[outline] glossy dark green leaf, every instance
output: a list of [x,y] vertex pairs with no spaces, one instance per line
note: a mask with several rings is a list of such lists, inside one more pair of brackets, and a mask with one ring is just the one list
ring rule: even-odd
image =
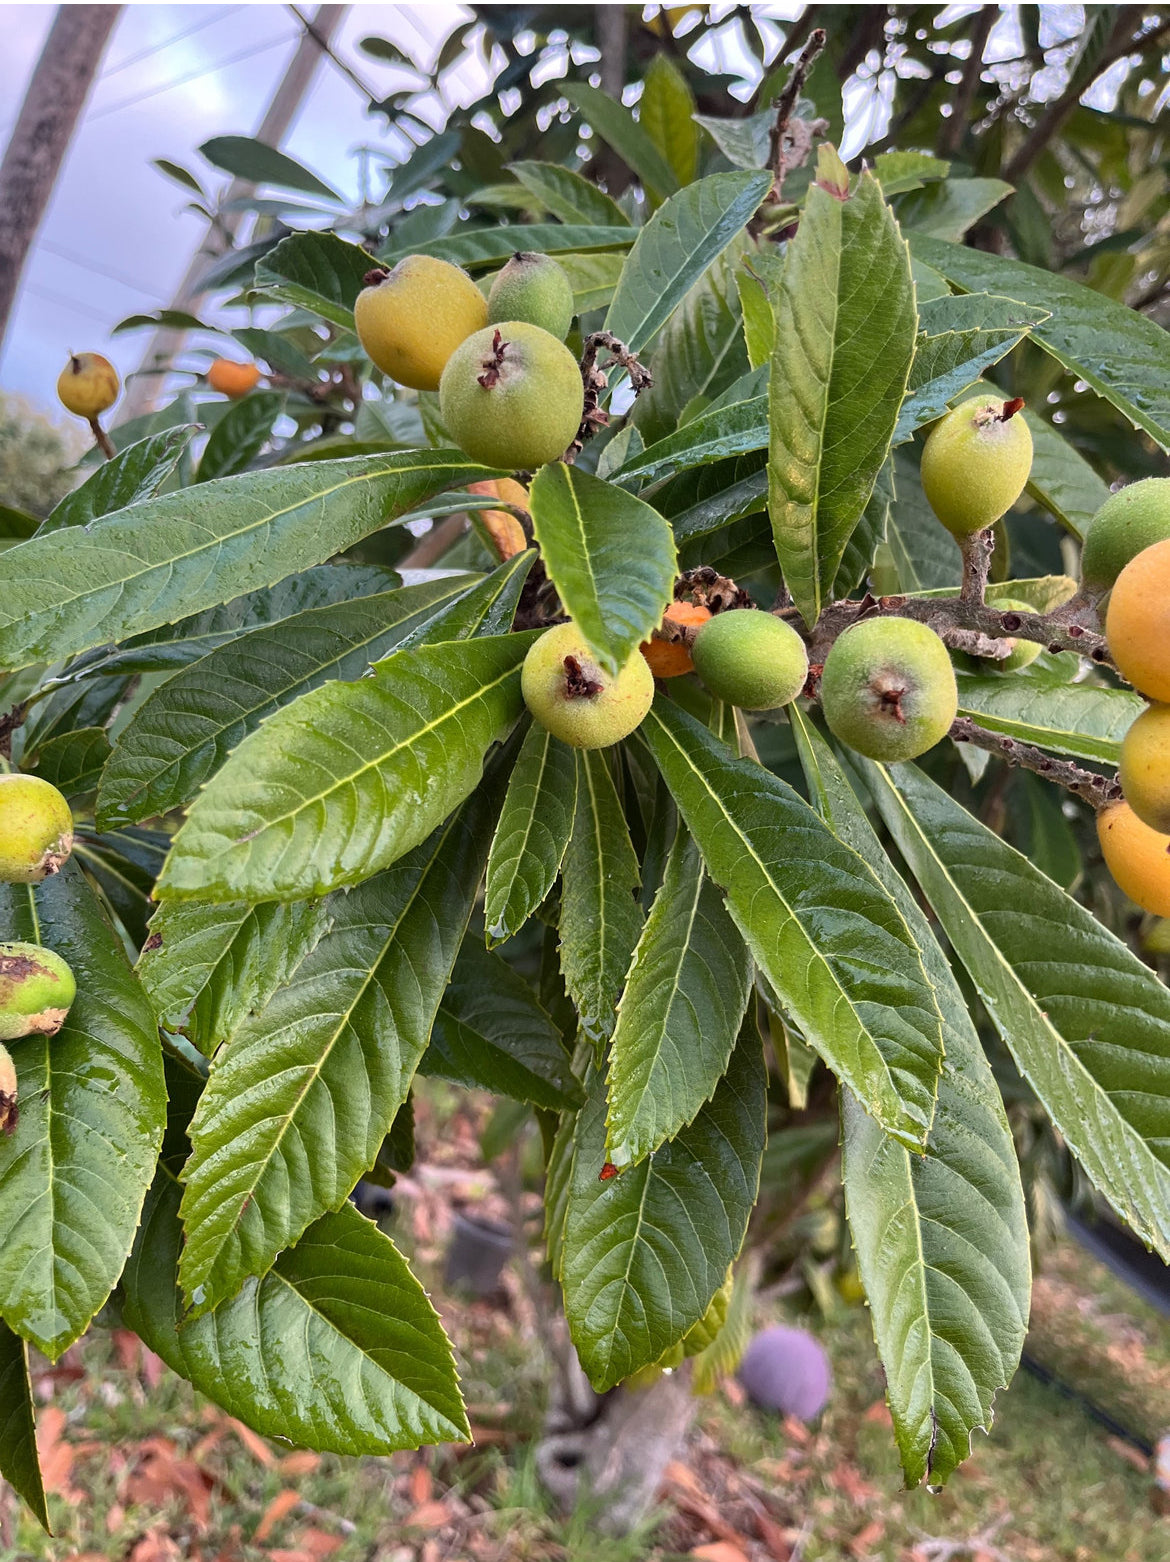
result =
[[91,883],[123,926],[132,945],[140,949],[147,937],[147,922],[152,908],[150,896],[170,843],[170,836],[131,827],[121,831],[97,833],[87,828],[75,832],[74,855]]
[[612,226],[629,225],[629,219],[612,198],[577,172],[553,163],[534,161],[523,161],[509,164],[509,169],[525,188],[537,196],[548,210],[564,224]]
[[1033,460],[1027,488],[1027,492],[1077,536],[1083,538],[1094,516],[1109,496],[1109,487],[1071,443],[1057,429],[1029,409],[1024,414],[1033,438]]
[[980,293],[957,295],[923,302],[919,306],[919,330],[906,396],[899,414],[893,442],[901,443],[909,439],[916,429],[944,415],[949,403],[1017,345],[1034,327],[1050,317],[1048,310]]
[[605,1158],[605,1101],[599,1086],[575,1119],[559,1263],[566,1317],[581,1363],[595,1389],[602,1392],[660,1357],[702,1319],[741,1248],[756,1197],[765,1138],[766,1082],[761,1042],[753,1019],[744,1025],[728,1069],[710,1101],[670,1143],[607,1182],[598,1180]]
[[958,674],[960,714],[972,716],[979,725],[1023,742],[1100,764],[1115,765],[1119,762],[1121,739],[1145,706],[1144,699],[1129,689],[1103,687],[1087,683],[1057,683],[993,672],[984,675]]
[[69,962],[79,989],[62,1030],[54,1037],[27,1037],[9,1044],[19,1079],[20,1118],[14,1132],[0,1138],[0,1317],[54,1360],[83,1332],[114,1287],[131,1246],[162,1138],[165,1110],[161,1053],[154,1018],[78,865],[71,863],[31,893],[26,887],[0,886],[0,923],[8,937],[44,944]]
[[330,233],[300,232],[289,236],[267,252],[256,264],[255,283],[257,289],[280,301],[309,311],[350,332],[354,331],[353,308],[366,276],[379,263],[369,252]]
[[556,461],[541,468],[531,486],[529,499],[534,533],[561,602],[605,670],[614,676],[658,624],[671,597],[678,562],[670,528],[654,508],[621,488]]
[[217,422],[201,458],[195,480],[201,482],[246,471],[271,436],[274,423],[284,407],[285,397],[282,392],[255,390],[231,406]]
[[40,527],[39,536],[69,526],[84,525],[154,496],[176,467],[197,429],[192,424],[166,429],[128,446],[109,461],[96,468],[86,480],[60,501]]
[[777,327],[770,382],[769,506],[778,556],[792,597],[809,625],[815,622],[830,591],[850,535],[857,523],[888,453],[908,379],[915,346],[916,313],[908,250],[875,178],[867,172],[846,200],[818,182],[810,188],[797,236],[789,244],[780,284],[772,299]]
[[102,824],[153,817],[190,800],[246,736],[282,705],[334,679],[356,679],[414,629],[426,624],[442,606],[466,588],[458,577],[390,591],[348,602],[314,608],[240,635],[176,674],[139,705],[120,736],[103,781],[98,810]]
[[851,1232],[886,1377],[887,1393],[908,1484],[943,1483],[968,1454],[975,1429],[990,1430],[993,1396],[1010,1382],[1019,1360],[1027,1322],[1030,1285],[1029,1241],[1022,1186],[1012,1137],[998,1089],[959,987],[922,910],[890,862],[833,755],[808,721],[795,710],[793,720],[800,758],[818,808],[837,833],[865,858],[902,911],[912,929],[943,1013],[945,1057],[926,1156],[912,1156],[862,1111],[850,1091],[842,1091],[844,1184]]
[[484,912],[488,942],[501,942],[517,933],[554,887],[573,827],[578,784],[576,754],[539,723],[531,724],[511,776],[488,860]]
[[503,738],[521,713],[520,665],[537,632],[399,649],[358,682],[327,684],[282,707],[242,742],[197,798],[177,836],[158,888],[159,898],[241,900],[302,899],[366,879],[419,844],[478,785],[489,746]]
[[26,1503],[48,1534],[51,1530],[35,1435],[35,1411],[25,1342],[0,1321],[0,1474]]
[[235,135],[226,135],[209,139],[198,150],[214,166],[242,179],[258,184],[267,184],[302,191],[336,201],[341,199],[337,192],[301,164],[286,154],[254,137]]
[[606,327],[636,353],[649,344],[708,266],[712,264],[736,237],[768,192],[770,176],[749,171],[712,174],[672,196],[639,233],[606,317]]
[[261,1280],[249,1280],[240,1295],[210,1314],[185,1324],[176,1275],[183,1236],[178,1216],[180,1188],[168,1171],[160,1169],[123,1282],[125,1321],[166,1363],[220,1407],[264,1435],[322,1451],[380,1455],[430,1442],[467,1441],[469,1433],[450,1347],[431,1303],[390,1239],[348,1205],[319,1219]]
[[703,726],[661,696],[640,729],[701,852],[712,880],[723,889],[729,910],[761,970],[809,1044],[887,1130],[913,1148],[921,1148],[931,1121],[942,1055],[941,1016],[912,933],[901,912],[865,862],[834,835],[792,788],[757,764],[737,758]]
[[864,761],[864,773],[886,825],[926,895],[1016,1063],[1095,1186],[1143,1240],[1170,1259],[1170,994],[1153,972],[1084,908],[912,766],[898,766],[896,777]]
[[642,913],[635,896],[640,882],[639,865],[604,750],[577,750],[578,778],[576,808],[570,842],[564,858],[559,930],[561,967],[567,989],[577,1007],[583,1032],[594,1041],[612,1034],[618,997],[642,926]]
[[473,479],[483,471],[457,452],[402,452],[246,473],[139,503],[91,531],[70,529],[21,543],[0,555],[0,664],[13,669],[43,660],[55,660],[162,625],[279,580],[333,556],[448,486]]
[[765,366],[745,374],[719,395],[712,404],[671,434],[638,453],[619,472],[620,479],[636,477],[644,481],[656,481],[691,467],[766,448],[768,439],[768,372]]
[[696,397],[711,398],[719,396],[749,370],[735,266],[751,242],[745,236],[732,240],[724,254],[697,279],[659,333],[651,361],[655,384],[637,397],[630,417],[647,445],[661,439],[674,431],[684,410]]
[[420,1072],[550,1109],[577,1105],[583,1099],[559,1031],[539,1004],[531,986],[499,956],[489,953],[474,935],[468,935],[441,1003],[420,1068]]
[[404,859],[349,893],[332,896],[323,908],[324,930],[260,1009],[245,1017],[216,1055],[190,1131],[193,1153],[185,1168],[182,1213],[186,1236],[180,1267],[181,1286],[198,1315],[234,1295],[247,1277],[259,1275],[323,1213],[340,1208],[365,1169],[371,1165],[405,1097],[425,1048],[478,890],[498,798],[485,786],[470,803]]
[[707,878],[697,846],[685,831],[678,831],[665,874],[633,956],[612,1040],[608,1070],[607,1159],[620,1168],[642,1160],[693,1120],[725,1074],[747,1004],[751,982],[751,964],[745,945],[715,886]]
[[71,799],[95,790],[111,751],[109,738],[105,728],[87,727],[60,734],[38,747],[35,754],[35,761],[29,768]]
[[391,266],[411,254],[429,254],[475,270],[505,261],[518,251],[532,251],[553,255],[563,251],[584,251],[629,248],[635,232],[627,225],[533,223],[496,226],[479,229],[463,228],[447,236],[430,240],[412,248],[398,248],[388,251],[376,263]]
[[1170,449],[1170,342],[1164,329],[1150,318],[1066,276],[916,233],[912,238],[913,252],[943,274],[952,284],[970,292],[993,292],[1051,311],[1051,318],[1033,329],[1034,340],[1069,372],[1081,379],[1164,449]]
[[[939,181],[899,201],[899,219],[904,230],[935,239],[960,243],[969,230],[984,216],[1005,200],[1013,192],[1010,184],[996,178],[970,178]],[[991,287],[985,290],[1019,297],[1010,287]]]

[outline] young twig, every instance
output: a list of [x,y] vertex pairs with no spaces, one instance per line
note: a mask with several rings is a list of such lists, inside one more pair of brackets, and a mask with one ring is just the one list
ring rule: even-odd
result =
[[[584,390],[584,411],[577,435],[562,459],[571,464],[586,442],[609,423],[609,415],[600,405],[601,397],[608,389],[607,370],[617,364],[628,373],[635,395],[653,386],[652,374],[632,351],[613,334],[603,330],[593,333],[586,338],[580,366]],[[603,347],[611,356],[604,366],[598,366],[598,356]]]
[[115,457],[116,451],[106,432],[102,429],[98,416],[92,416],[88,421],[96,443],[106,459],[111,461]]
[[983,728],[970,718],[960,717],[951,726],[949,736],[956,742],[968,742],[999,756],[1009,764],[1022,767],[1060,785],[1095,808],[1120,799],[1123,793],[1117,782],[1089,771],[1068,760],[1055,758],[1038,747]]
[[767,201],[774,203],[780,200],[786,174],[802,163],[807,155],[818,126],[823,126],[824,121],[792,122],[792,115],[801,90],[805,84],[813,66],[825,47],[826,31],[817,27],[812,32],[793,68],[787,84],[776,103],[776,118],[770,132],[769,165],[773,174],[773,185]]

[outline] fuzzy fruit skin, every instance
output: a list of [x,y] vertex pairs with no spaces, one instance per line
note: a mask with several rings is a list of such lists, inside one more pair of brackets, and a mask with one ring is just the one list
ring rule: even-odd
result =
[[487,323],[487,302],[477,286],[462,268],[435,257],[415,254],[400,261],[385,279],[363,289],[355,304],[355,324],[361,345],[376,366],[402,385],[419,390],[437,391],[444,368],[457,346]]
[[1101,594],[1108,590],[1128,563],[1147,547],[1170,539],[1170,478],[1147,478],[1131,484],[1110,496],[1098,511],[1090,524],[1082,551],[1082,580],[1087,589]]
[[821,700],[825,718],[834,735],[856,751],[879,762],[899,762],[920,756],[945,736],[957,714],[957,688],[950,658],[940,638],[924,624],[893,616],[863,620],[844,631],[833,644],[826,659],[821,680]]
[[789,624],[769,613],[750,608],[737,608],[717,614],[697,634],[692,650],[696,670],[708,690],[716,698],[748,711],[772,709],[787,704],[802,691],[808,676],[808,658],[803,640]]
[[0,774],[0,882],[30,884],[38,883],[59,870],[71,853],[73,844],[73,821],[69,804],[58,789],[37,776],[18,773]]
[[255,363],[243,363],[221,358],[215,360],[208,369],[206,379],[211,389],[234,400],[241,399],[255,388],[261,378],[261,371]]
[[11,1133],[15,1128],[18,1120],[17,1097],[17,1078],[13,1061],[6,1047],[0,1044],[0,1132]]
[[[1003,637],[1012,648],[1008,657],[998,661],[992,658],[976,659],[975,664],[980,670],[1008,673],[1029,665],[1040,653],[1043,648],[1039,642],[1009,637]],[[1033,607],[1019,599],[997,598],[990,604],[998,610],[1032,613]]]
[[0,943],[0,1043],[31,1034],[53,1035],[60,1029],[76,994],[75,980],[67,963],[55,953],[38,945],[19,943]]
[[116,369],[104,356],[94,353],[72,354],[57,380],[57,394],[62,404],[69,412],[87,419],[97,417],[115,404],[120,392],[120,381]]
[[517,252],[504,266],[493,281],[488,297],[488,322],[519,321],[539,326],[562,342],[567,334],[575,312],[572,288],[565,270],[549,256],[527,252]]
[[1170,836],[1155,831],[1140,819],[1126,801],[1118,801],[1102,807],[1097,816],[1098,836],[1106,866],[1117,885],[1137,905],[1159,917],[1170,917]]
[[474,333],[457,348],[444,370],[440,385],[440,411],[451,439],[473,460],[509,470],[533,470],[562,456],[577,434],[584,411],[584,389],[578,364],[564,344],[538,326],[510,320]]
[[[642,643],[639,648],[655,678],[668,679],[690,673],[694,668],[690,644],[684,639],[651,639]],[[676,625],[682,628],[701,626],[711,619],[711,611],[704,606],[684,601],[670,603],[663,616],[664,625]]]
[[1001,420],[1005,403],[993,397],[981,396],[967,400],[936,423],[925,442],[921,467],[922,488],[939,521],[958,539],[987,528],[1005,514],[1024,490],[1031,468],[1033,453],[1032,437],[1025,421],[1017,414]]
[[1110,593],[1105,624],[1106,640],[1116,665],[1126,679],[1150,699],[1170,703],[1170,541],[1164,541],[1142,551],[1122,569]]
[[1170,834],[1170,706],[1153,704],[1130,725],[1121,746],[1119,777],[1127,802],[1142,822],[1160,834]]
[[[571,622],[552,627],[530,647],[522,668],[522,694],[532,715],[557,738],[573,747],[588,749],[608,747],[632,733],[648,713],[654,694],[654,678],[643,656],[634,654],[614,679],[599,668],[578,628]],[[571,691],[576,677],[600,688],[595,692],[574,695]]]

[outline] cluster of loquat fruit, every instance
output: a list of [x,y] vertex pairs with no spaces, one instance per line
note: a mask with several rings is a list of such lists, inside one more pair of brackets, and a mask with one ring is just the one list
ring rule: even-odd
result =
[[1119,774],[1125,800],[1108,801],[1098,814],[1098,833],[1105,862],[1118,885],[1137,905],[1159,916],[1170,916],[1170,478],[1149,478],[1127,486],[1110,496],[1091,522],[1082,551],[1083,589],[1105,606],[1105,639],[1118,670],[1150,703],[1131,725],[1122,743]]

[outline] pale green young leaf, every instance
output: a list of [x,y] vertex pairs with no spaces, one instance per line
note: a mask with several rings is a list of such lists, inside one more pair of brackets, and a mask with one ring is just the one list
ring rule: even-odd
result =
[[503,738],[521,713],[520,666],[537,632],[408,647],[379,662],[369,678],[319,687],[275,712],[238,747],[197,798],[176,838],[157,888],[158,898],[240,900],[302,899],[366,879],[417,846],[478,784],[489,747]]
[[767,193],[771,180],[767,174],[742,172],[712,174],[672,196],[639,233],[606,317],[605,328],[619,337],[632,351],[642,351],[653,339],[703,273],[734,240]]
[[790,786],[757,764],[738,759],[704,727],[660,696],[641,730],[741,934],[761,970],[809,1044],[887,1130],[913,1148],[921,1148],[931,1121],[942,1055],[941,1015],[907,921],[867,864],[832,832]]
[[699,129],[693,118],[696,106],[691,88],[677,66],[664,54],[655,54],[644,75],[642,96],[638,105],[639,123],[672,169],[680,188],[689,185],[696,177],[698,169]]
[[797,236],[790,241],[779,287],[772,299],[777,328],[770,377],[769,507],[778,557],[793,599],[808,623],[814,624],[829,593],[851,533],[859,519],[890,448],[913,358],[917,326],[908,250],[875,178],[867,171],[847,198],[818,182],[810,188]]

